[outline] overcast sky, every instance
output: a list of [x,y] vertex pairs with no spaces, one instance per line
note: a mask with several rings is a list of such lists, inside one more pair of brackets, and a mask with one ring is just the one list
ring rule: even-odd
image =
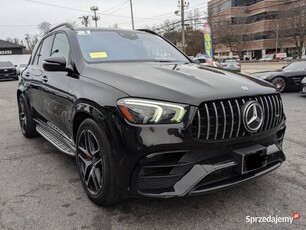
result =
[[[38,34],[37,25],[44,20],[50,22],[53,26],[63,22],[72,21],[76,21],[80,27],[82,22],[77,18],[83,15],[93,14],[89,11],[90,6],[97,5],[101,19],[97,24],[102,27],[109,27],[116,23],[122,28],[131,28],[130,9],[129,0],[0,0],[0,39],[5,39],[8,37],[17,37],[23,40],[26,33],[33,34]],[[142,28],[146,26],[158,25],[166,19],[175,20],[180,20],[179,16],[174,15],[174,11],[178,10],[178,0],[133,0],[134,6],[135,28]],[[206,4],[209,0],[189,0],[190,5],[188,10],[199,8],[202,12],[206,12]],[[91,22],[92,27],[95,24]]]

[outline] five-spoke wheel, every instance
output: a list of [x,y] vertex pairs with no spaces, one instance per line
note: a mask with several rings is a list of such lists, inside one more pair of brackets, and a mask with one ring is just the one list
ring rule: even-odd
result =
[[116,172],[110,144],[102,125],[100,125],[91,118],[87,118],[82,122],[78,128],[76,139],[76,159],[82,184],[85,191],[89,198],[95,203],[102,206],[109,205],[118,202],[121,198],[121,197],[117,190],[116,176]]
[[93,132],[87,129],[84,129],[79,136],[78,145],[79,150],[78,155],[79,166],[81,178],[87,186],[88,191],[94,195],[97,195],[101,190],[103,183],[102,157],[100,153],[101,149],[97,140]]
[[286,82],[284,78],[280,77],[277,77],[271,80],[273,81],[271,82],[274,86],[275,84],[275,86],[279,92],[283,92],[285,90],[286,86]]

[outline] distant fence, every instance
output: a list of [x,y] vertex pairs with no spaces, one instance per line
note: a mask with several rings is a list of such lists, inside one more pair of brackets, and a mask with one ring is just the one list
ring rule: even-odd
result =
[[29,59],[31,55],[0,55],[0,61],[10,61],[15,65],[19,66],[21,64],[28,64]]

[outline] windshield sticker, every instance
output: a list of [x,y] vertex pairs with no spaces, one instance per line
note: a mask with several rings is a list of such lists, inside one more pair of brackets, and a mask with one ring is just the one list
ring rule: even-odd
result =
[[90,56],[92,59],[103,58],[107,58],[108,57],[106,52],[92,52],[91,54],[90,52]]
[[92,33],[88,30],[85,31],[83,30],[79,31],[77,31],[78,35],[89,35]]

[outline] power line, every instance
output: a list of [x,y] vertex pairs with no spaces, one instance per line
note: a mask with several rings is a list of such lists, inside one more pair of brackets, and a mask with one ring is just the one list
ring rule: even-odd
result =
[[[45,5],[58,8],[69,10],[80,12],[83,12],[90,13],[90,11],[84,10],[68,7],[52,4],[38,1],[32,0],[23,0],[26,1],[38,4]],[[97,13],[97,14],[105,16],[118,17],[126,18],[130,18],[129,16],[117,15],[113,14]]]
[[[301,0],[295,0],[295,1],[279,3],[278,4],[262,7],[256,8],[256,10],[264,9],[269,8],[271,8],[277,6],[285,5],[298,2]],[[228,16],[232,15],[231,13],[223,14],[221,13],[222,15],[219,14],[217,15],[210,16],[198,18],[198,20],[205,20],[213,18],[219,18],[221,16]],[[181,21],[177,21],[175,22],[170,24],[166,26],[162,26],[155,29],[158,30],[159,30],[169,26],[175,25],[181,23]],[[186,19],[188,20],[184,20],[184,22],[188,21],[192,21],[194,19]],[[224,20],[222,21],[217,21],[220,22],[225,22],[229,20]]]
[[[145,23],[150,21],[159,20],[163,18],[170,18],[168,17],[172,15],[175,16],[173,11],[166,13],[150,17],[138,20],[135,21],[138,23]],[[207,1],[206,3],[202,3],[192,6],[194,7],[189,7],[189,10],[185,12],[187,13],[192,11],[192,10],[197,8],[197,5],[198,6],[207,4]],[[121,23],[118,24],[122,25],[125,25],[131,23],[129,22],[125,22]],[[198,8],[199,9],[204,9],[204,7],[202,8]]]

